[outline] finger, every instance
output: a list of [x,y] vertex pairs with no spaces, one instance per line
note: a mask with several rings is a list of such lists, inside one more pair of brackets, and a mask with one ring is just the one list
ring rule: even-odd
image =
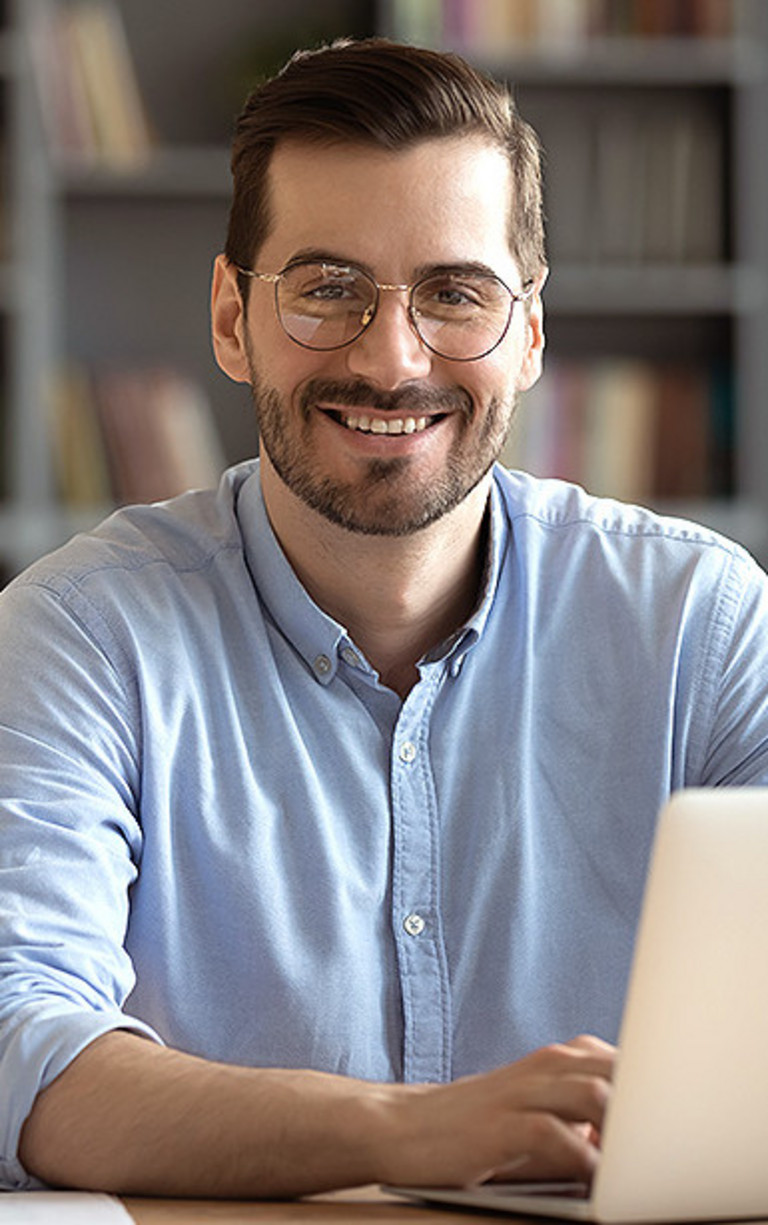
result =
[[618,1052],[615,1046],[594,1035],[588,1034],[584,1034],[574,1037],[563,1045],[592,1054],[603,1055],[614,1061]]
[[598,1130],[601,1128],[610,1095],[610,1082],[601,1076],[575,1073],[565,1075],[541,1078],[531,1083],[528,1090],[527,1099],[524,1109],[537,1111],[542,1110],[550,1112],[569,1123],[588,1124]]
[[[568,1043],[556,1044],[542,1048],[529,1054],[520,1063],[540,1072],[561,1075],[566,1075],[573,1070],[583,1074],[599,1076],[611,1080],[615,1069],[616,1055],[615,1048],[598,1040],[576,1039]],[[521,1065],[507,1065],[512,1067]]]
[[525,1161],[518,1164],[518,1159],[497,1165],[492,1176],[495,1180],[505,1178],[531,1181],[541,1179],[572,1179],[587,1182],[591,1179],[596,1168],[599,1155],[598,1151],[586,1136],[577,1129],[556,1116],[543,1112],[532,1112],[525,1119],[522,1130],[518,1135],[516,1145],[524,1149]]

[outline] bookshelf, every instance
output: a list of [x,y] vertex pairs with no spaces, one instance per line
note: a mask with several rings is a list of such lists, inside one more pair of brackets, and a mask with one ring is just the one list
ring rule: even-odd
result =
[[[513,81],[520,105],[551,151],[545,178],[552,272],[545,294],[548,325],[547,372],[523,405],[509,460],[550,465],[553,439],[602,438],[588,473],[601,492],[629,493],[649,466],[649,435],[670,412],[650,402],[683,368],[691,383],[684,398],[694,415],[692,386],[718,385],[727,425],[716,481],[661,497],[647,474],[643,500],[714,524],[768,560],[768,344],[768,175],[763,160],[768,141],[768,10],[759,0],[701,0],[695,5],[646,5],[647,11],[707,10],[720,24],[703,38],[665,30],[639,35],[630,28],[590,31],[573,21],[588,9],[578,0],[390,0],[373,4],[327,0],[322,34],[379,32],[462,50],[478,63]],[[31,27],[40,9],[72,0],[6,0],[0,7],[0,123],[3,133],[3,205],[0,294],[3,345],[0,369],[0,569],[7,576],[107,511],[112,497],[80,505],[64,496],[50,421],[53,375],[72,362],[81,370],[146,369],[162,363],[187,375],[209,395],[227,462],[254,453],[255,429],[246,395],[218,373],[209,345],[207,304],[210,264],[223,243],[229,198],[228,141],[231,122],[255,68],[241,52],[253,42],[266,62],[279,62],[291,46],[316,41],[318,7],[305,0],[222,0],[213,8],[195,5],[185,20],[155,0],[116,0],[149,124],[148,144],[129,162],[52,151],[30,49]],[[512,39],[485,31],[478,14],[514,15],[529,24]],[[697,177],[682,194],[671,189],[682,158],[698,164]],[[638,208],[651,182],[667,185],[655,214]],[[642,0],[603,0],[614,15],[644,8]],[[542,13],[571,25],[541,29]],[[653,135],[662,132],[661,153],[653,164]],[[584,384],[600,389],[585,410]],[[561,414],[568,401],[577,403],[565,425]],[[642,174],[638,169],[638,140],[644,142]],[[672,455],[660,433],[653,446]],[[608,416],[611,402],[632,406]],[[621,457],[610,476],[611,448]]]

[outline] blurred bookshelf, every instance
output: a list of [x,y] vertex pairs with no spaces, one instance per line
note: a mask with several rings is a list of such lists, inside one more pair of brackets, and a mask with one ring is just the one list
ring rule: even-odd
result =
[[186,479],[177,452],[173,480],[148,472],[160,444],[134,441],[134,476],[127,476],[118,452],[115,406],[172,386],[176,398],[164,397],[162,436],[195,435],[186,470],[200,478],[202,448],[212,471],[254,452],[256,440],[248,394],[218,373],[209,342],[208,301],[211,263],[223,244],[229,200],[228,141],[233,118],[253,79],[276,68],[293,47],[337,35],[375,32],[458,51],[512,83],[521,109],[543,138],[551,274],[545,291],[548,343],[543,380],[523,401],[505,457],[509,463],[578,480],[600,493],[635,499],[712,523],[768,561],[768,170],[768,7],[758,0],[394,0],[374,3],[228,0],[184,12],[147,0],[6,0],[0,7],[0,128],[3,134],[0,236],[0,574],[8,576],[130,496],[165,496]]

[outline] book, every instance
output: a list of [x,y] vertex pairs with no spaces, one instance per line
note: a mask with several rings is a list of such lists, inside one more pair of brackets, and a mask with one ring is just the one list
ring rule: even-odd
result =
[[70,0],[69,27],[73,73],[80,78],[92,118],[99,160],[115,167],[131,168],[145,161],[151,148],[149,128],[130,53],[120,12],[114,0]]
[[443,41],[443,5],[440,0],[392,0],[395,37],[404,42],[424,46],[441,46]]
[[143,368],[113,368],[92,372],[75,366],[58,376],[52,400],[52,443],[54,466],[63,503],[73,507],[100,506],[165,500],[189,489],[216,486],[226,461],[207,397],[196,380],[166,365]]
[[618,357],[585,361],[549,361],[544,378],[523,396],[500,461],[542,477],[556,477],[574,481],[597,495],[651,505],[732,495],[734,478],[734,381],[728,364],[720,360],[703,364],[654,362]]
[[555,267],[561,262],[583,264],[596,258],[599,247],[598,228],[595,224],[595,192],[597,155],[596,124],[592,119],[592,106],[582,104],[564,107],[560,98],[538,100],[536,117],[544,138],[543,177],[545,209],[548,220],[548,242]]
[[615,359],[598,362],[591,371],[584,415],[584,457],[582,483],[592,493],[631,502],[644,502],[653,497],[655,490],[655,459],[657,388],[655,375],[647,363],[628,359]]
[[152,502],[167,499],[190,489],[215,486],[226,463],[208,402],[201,388],[194,380],[169,367],[162,366],[145,369],[113,369],[99,374],[95,380],[95,392],[110,470],[113,496],[118,503]]
[[73,365],[68,369],[60,372],[54,381],[52,388],[51,419],[53,466],[60,497],[65,504],[73,508],[108,505],[113,497],[110,473],[92,384],[89,374],[81,367]]
[[505,54],[545,49],[572,50],[591,38],[631,38],[652,39],[689,37],[725,39],[733,33],[733,0],[441,0],[393,0],[393,25],[395,36],[403,40],[436,46],[450,46],[468,53],[496,59]]
[[728,179],[722,118],[707,98],[663,89],[653,96],[630,94],[624,97],[589,92],[572,100],[566,108],[558,96],[535,100],[534,122],[542,136],[545,204],[549,223],[549,245],[555,262],[639,265],[720,263],[726,256],[726,190]]
[[38,0],[30,22],[30,54],[45,131],[54,156],[128,170],[145,162],[154,144],[117,0]]
[[59,158],[91,162],[96,159],[97,145],[93,121],[81,75],[75,71],[70,41],[73,9],[54,0],[39,0],[31,12],[29,31],[29,50],[44,129],[50,151]]
[[654,494],[662,500],[698,499],[710,493],[710,390],[707,372],[691,366],[665,365],[658,370],[657,415]]

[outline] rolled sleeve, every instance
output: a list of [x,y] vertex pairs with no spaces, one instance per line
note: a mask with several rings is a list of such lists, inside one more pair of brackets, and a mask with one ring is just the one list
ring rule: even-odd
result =
[[134,983],[133,967],[123,947],[129,912],[129,889],[136,878],[142,843],[136,808],[138,745],[127,714],[132,698],[118,678],[107,651],[75,611],[76,600],[66,603],[50,591],[23,584],[5,593],[0,608],[0,638],[4,660],[0,684],[0,1086],[0,1184],[19,1189],[37,1185],[17,1161],[18,1136],[39,1091],[51,1083],[90,1042],[112,1028],[129,1028],[160,1041],[150,1027],[122,1013],[122,1006]]

